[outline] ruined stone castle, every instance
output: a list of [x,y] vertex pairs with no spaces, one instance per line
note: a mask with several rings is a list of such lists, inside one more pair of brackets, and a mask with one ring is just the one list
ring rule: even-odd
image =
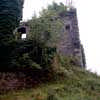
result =
[[[69,56],[77,58],[77,63],[76,61],[77,65],[78,65],[82,67],[85,67],[86,66],[85,57],[84,50],[82,45],[80,41],[79,30],[77,16],[77,12],[76,8],[72,7],[67,10],[59,14],[59,18],[62,20],[63,24],[63,28],[62,28],[60,40],[57,47],[57,52],[62,55],[65,56]],[[20,34],[25,34],[26,32],[26,38],[29,31],[29,26],[24,23],[24,24],[19,27],[18,31],[19,31],[22,33]],[[21,31],[22,29],[22,32]]]

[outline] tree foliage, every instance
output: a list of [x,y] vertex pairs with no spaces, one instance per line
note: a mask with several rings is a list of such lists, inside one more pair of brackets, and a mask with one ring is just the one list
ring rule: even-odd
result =
[[[6,33],[8,33],[12,34],[13,30],[17,27],[15,26],[18,26],[20,19],[21,21],[22,16],[22,12],[23,0],[0,0],[0,33],[8,34]],[[0,34],[1,35],[3,34]]]
[[48,10],[50,10],[51,12],[51,10],[56,12],[58,15],[64,11],[66,11],[67,7],[68,6],[66,6],[62,3],[58,4],[54,2],[53,3],[53,4],[48,6]]
[[29,33],[28,38],[34,39],[45,42],[46,44],[52,46],[50,45],[55,46],[56,46],[57,41],[58,42],[60,35],[61,29],[63,24],[60,18],[59,17],[59,13],[65,10],[66,8],[62,3],[59,5],[55,3],[51,4],[53,5],[49,5],[47,9],[43,9],[40,13],[40,16],[39,17],[33,16],[33,18],[29,21],[30,27],[30,35]]
[[13,31],[18,25],[22,17],[22,12],[23,0],[0,0],[0,66],[4,68],[4,66],[6,67],[10,61],[9,62],[9,57],[14,48],[12,48],[16,46],[15,41],[13,37]]
[[10,54],[10,58],[9,69],[19,70],[22,71],[20,70],[31,69],[29,70],[38,69],[47,69],[49,68],[51,63],[56,51],[56,48],[53,48],[45,46],[45,43],[40,42],[42,41],[30,40],[26,40],[24,41],[16,42],[16,46],[12,53]]

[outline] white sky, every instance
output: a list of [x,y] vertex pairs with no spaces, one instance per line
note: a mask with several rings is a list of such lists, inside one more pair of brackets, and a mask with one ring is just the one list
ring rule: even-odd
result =
[[[74,5],[75,5],[77,9],[78,19],[80,34],[80,38],[85,50],[86,59],[87,63],[87,69],[91,69],[90,70],[98,73],[99,75],[100,73],[100,47],[99,42],[100,44],[100,0],[72,0],[74,1]],[[23,20],[26,20],[31,18],[34,13],[34,11],[38,12],[43,8],[44,8],[53,1],[66,3],[66,0],[25,0],[23,15]]]

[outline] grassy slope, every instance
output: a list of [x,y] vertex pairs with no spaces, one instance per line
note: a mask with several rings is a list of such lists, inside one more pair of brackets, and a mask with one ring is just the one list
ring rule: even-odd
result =
[[83,69],[81,69],[77,67],[73,67],[66,69],[65,71],[65,68],[63,72],[63,69],[62,72],[58,72],[60,73],[64,72],[64,74],[64,75],[57,79],[59,80],[55,82],[51,82],[43,84],[42,84],[36,88],[18,91],[19,92],[13,92],[9,93],[6,95],[2,95],[0,96],[0,100],[100,100],[100,77],[99,77],[95,74],[89,73],[91,72],[86,71]]

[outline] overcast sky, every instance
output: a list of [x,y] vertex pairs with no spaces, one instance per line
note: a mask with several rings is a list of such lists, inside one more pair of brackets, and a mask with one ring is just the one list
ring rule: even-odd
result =
[[[87,63],[87,69],[91,69],[91,71],[98,72],[96,73],[100,74],[100,0],[72,0],[75,2],[73,2],[75,6],[77,9],[78,20],[80,33],[80,38],[85,50],[86,59]],[[59,2],[64,2],[62,3],[66,4],[66,0],[25,0],[23,15],[23,19],[24,21],[31,18],[35,11],[36,12],[38,13],[41,9],[46,7],[47,5],[52,3],[52,1]]]

